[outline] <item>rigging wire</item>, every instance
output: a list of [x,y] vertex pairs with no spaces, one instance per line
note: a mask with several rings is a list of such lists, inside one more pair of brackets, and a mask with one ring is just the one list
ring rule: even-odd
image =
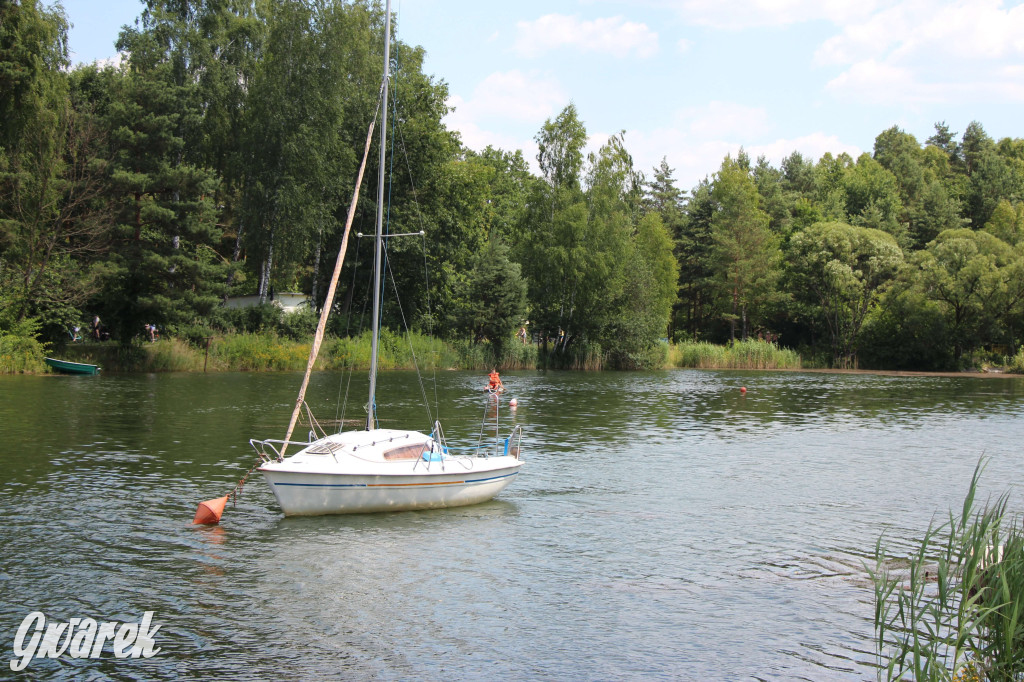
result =
[[390,258],[386,261],[387,272],[390,276],[398,309],[401,319],[403,328],[405,329],[410,352],[416,372],[425,408],[427,412],[429,423],[433,424],[435,420],[432,415],[421,374],[419,370],[419,365],[412,342],[411,332],[401,302],[396,280],[393,271],[390,266]]
[[[435,420],[430,407],[430,403],[422,374],[412,341],[411,330],[402,305],[387,246],[387,238],[399,235],[389,234],[390,226],[390,212],[393,200],[396,140],[404,158],[417,219],[421,227],[420,233],[424,265],[425,290],[428,327],[428,337],[433,340],[433,323],[430,300],[429,275],[424,224],[410,162],[408,149],[397,112],[400,98],[398,84],[398,78],[400,63],[397,36],[396,31],[395,69],[391,79],[393,96],[390,102],[392,121],[391,150],[388,173],[388,193],[383,231],[382,252],[383,260],[382,269],[390,276],[402,325],[406,333],[407,342],[416,372],[424,407],[432,424]],[[437,362],[433,362],[432,379],[434,398],[434,413],[439,412],[439,399],[437,389]],[[378,326],[383,324],[383,305],[379,305]]]
[[[347,404],[354,372],[354,367],[350,364],[347,372],[343,372],[339,380],[338,400],[336,402],[336,412],[337,432],[339,433],[343,430],[344,422],[344,417],[347,411]],[[353,263],[353,280],[350,286],[350,300],[354,295],[356,283],[355,277],[358,271],[359,255],[359,239],[357,239]],[[376,107],[371,120],[374,124],[381,113],[383,94],[383,82],[378,94]],[[351,328],[351,310],[346,315],[346,324],[345,329],[346,337],[352,338],[349,333]],[[363,311],[360,317],[359,329],[361,333],[363,320],[365,313],[365,301]],[[364,223],[365,217],[360,216],[360,223]],[[342,399],[343,388],[345,397]],[[347,383],[345,380],[347,375]]]
[[[354,373],[354,363],[349,362],[347,369],[341,375],[339,382],[339,395],[336,404],[336,418],[339,434],[343,430],[345,415],[347,411],[347,405]],[[359,259],[359,247],[361,240],[357,238],[353,264],[352,282],[350,286],[350,296],[355,299]],[[364,301],[359,317],[359,322],[356,328],[356,338],[363,332],[367,303],[367,297],[359,297]],[[345,336],[351,339],[351,328],[352,314],[350,309],[346,316]],[[344,398],[341,397],[344,388]]]

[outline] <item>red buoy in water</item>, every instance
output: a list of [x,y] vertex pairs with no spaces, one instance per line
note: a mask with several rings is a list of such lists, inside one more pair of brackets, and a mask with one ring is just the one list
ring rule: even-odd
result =
[[192,524],[215,524],[219,522],[230,494],[221,498],[217,498],[205,501],[200,503]]
[[746,387],[741,387],[740,390],[741,394],[745,394],[747,391]]

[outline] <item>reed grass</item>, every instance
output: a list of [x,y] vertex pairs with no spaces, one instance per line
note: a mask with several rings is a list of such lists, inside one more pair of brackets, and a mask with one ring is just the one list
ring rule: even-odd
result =
[[203,353],[183,340],[173,338],[160,341],[142,346],[144,367],[143,371],[152,372],[194,372],[203,370]]
[[[378,351],[378,367],[383,370],[392,369],[413,369],[417,367],[424,370],[453,368],[460,366],[460,352],[438,339],[414,332],[398,335],[382,329]],[[358,336],[333,339],[326,346],[326,367],[333,369],[353,369],[364,370],[369,369],[372,349],[372,338],[370,332],[364,332]]]
[[47,371],[44,361],[46,351],[45,346],[36,339],[34,335],[7,334],[0,330],[0,373],[12,374],[19,373],[38,373]]
[[[210,346],[210,357],[218,369],[233,371],[300,371],[305,369],[308,361],[311,343],[280,338],[275,334],[244,334],[228,334],[214,339]],[[194,349],[201,359],[203,351]]]
[[959,517],[950,512],[948,522],[930,526],[906,563],[899,565],[887,557],[880,538],[875,548],[875,568],[870,570],[875,592],[875,627],[880,676],[888,680],[963,680],[1018,681],[1024,678],[1024,528],[1021,517],[1010,517],[1006,494],[975,511],[975,498],[984,462],[978,462]]
[[801,356],[793,350],[781,348],[776,344],[764,341],[751,339],[746,341],[738,341],[730,345],[717,345],[706,342],[683,342],[670,347],[668,354],[668,364],[673,367],[708,369],[799,369],[802,365]]
[[542,347],[538,351],[538,366],[547,369],[563,369],[585,371],[599,371],[604,369],[607,358],[600,344],[595,342],[583,342],[585,343],[570,346],[567,350],[553,347],[546,350]]
[[60,357],[71,361],[99,365],[104,372],[176,372],[203,371],[203,353],[181,339],[171,338],[158,341],[154,343],[134,344],[126,347],[112,341],[95,343],[91,342],[71,344],[60,350]]
[[451,343],[449,348],[453,354],[452,363],[444,366],[468,370],[481,370],[485,371],[496,369],[503,371],[525,369],[535,369],[538,365],[538,347],[532,344],[523,344],[517,340],[504,343],[500,350],[488,342],[478,343],[473,343],[466,341],[458,341]]
[[[677,367],[711,369],[797,369],[802,366],[799,353],[764,341],[752,340],[725,346],[701,342],[687,342],[674,345],[659,343],[640,356],[609,356],[598,343],[584,343],[565,352],[517,342],[504,343],[499,355],[490,343],[448,342],[414,332],[401,335],[382,329],[379,350],[379,369],[408,369],[521,370],[538,368],[595,371],[606,369],[636,369]],[[215,337],[210,344],[208,356],[204,347],[190,344],[184,339],[174,338],[124,347],[114,342],[71,344],[61,351],[61,356],[73,361],[98,364],[107,372],[170,372],[221,371],[302,371],[306,367],[311,340],[295,340],[272,333],[233,333]],[[371,353],[371,334],[365,331],[359,337],[327,338],[317,363],[317,369],[369,369]],[[0,372],[44,371],[42,350],[22,351],[17,360],[0,345]]]
[[535,369],[537,367],[538,355],[538,347],[533,344],[525,344],[518,341],[505,344],[499,357],[496,364],[496,369],[507,370]]
[[1024,347],[1022,347],[1015,356],[1009,357],[1007,365],[1007,371],[1013,373],[1020,374],[1024,374]]

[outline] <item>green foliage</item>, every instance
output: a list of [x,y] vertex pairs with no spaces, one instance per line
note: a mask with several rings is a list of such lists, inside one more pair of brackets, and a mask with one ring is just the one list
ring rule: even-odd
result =
[[684,217],[676,243],[675,250],[679,264],[679,302],[673,316],[673,328],[683,331],[692,337],[707,333],[713,324],[718,287],[715,278],[714,240],[712,234],[712,218],[715,212],[710,183],[704,179],[692,190],[692,196],[683,209]]
[[1006,199],[1000,199],[984,229],[987,232],[1010,245],[1019,245],[1024,239],[1024,203],[1020,203],[1015,206]]
[[471,269],[455,296],[461,304],[452,328],[478,343],[486,339],[494,346],[496,355],[501,356],[505,345],[512,340],[514,332],[525,322],[527,286],[521,275],[520,266],[509,259],[509,249],[497,239],[493,239],[474,259]]
[[1019,307],[1024,297],[1024,284],[1021,280],[1022,259],[1020,254],[1004,242],[986,232],[978,232],[968,229],[944,231],[924,250],[915,254],[913,276],[914,284],[931,300],[937,302],[945,317],[949,340],[954,349],[954,357],[958,362],[966,349],[980,345],[980,340],[1001,316]]
[[657,340],[663,336],[677,295],[678,265],[672,253],[672,242],[658,214],[651,212],[639,220],[633,242],[634,249],[627,257],[621,301],[616,307],[616,311],[609,324],[607,361],[611,367],[618,369],[634,369],[660,367],[664,365],[664,346]]
[[7,293],[4,303],[16,318],[36,317],[42,324],[43,337],[56,341],[65,336],[68,326],[81,315],[80,307],[95,289],[95,265],[108,247],[109,217],[103,197],[105,186],[105,133],[87,113],[73,106],[68,78],[62,70],[67,66],[67,23],[61,9],[43,10],[34,2],[0,4],[0,219],[0,288]]
[[736,160],[726,157],[717,175],[712,193],[715,209],[711,223],[717,277],[723,294],[730,302],[730,310],[722,316],[729,321],[731,338],[735,341],[737,322],[741,325],[741,338],[745,341],[750,325],[758,321],[759,308],[776,297],[776,286],[780,273],[781,254],[778,237],[768,229],[768,216],[759,207],[757,189],[742,157]]
[[855,165],[846,170],[842,185],[846,199],[846,212],[852,224],[880,230],[892,234],[903,247],[909,244],[909,238],[905,224],[900,221],[904,208],[900,197],[900,184],[895,175],[887,169],[878,161],[865,153],[860,156]]
[[[423,49],[394,41],[391,111],[376,113],[377,130],[386,117],[390,133],[386,218],[389,233],[427,232],[426,239],[388,239],[386,263],[402,303],[386,295],[381,317],[387,328],[429,329],[445,338],[472,338],[452,364],[594,368],[658,366],[665,338],[724,340],[769,330],[822,362],[935,369],[962,362],[987,346],[1019,347],[1024,323],[1024,139],[993,140],[976,121],[960,137],[941,122],[924,144],[895,126],[878,134],[872,155],[824,154],[817,162],[794,151],[777,166],[741,153],[688,192],[676,188],[668,158],[646,180],[633,164],[624,133],[614,134],[592,155],[580,110],[571,103],[537,131],[539,176],[532,175],[521,151],[466,149],[442,121],[449,110],[445,81],[423,73]],[[143,366],[131,344],[148,322],[196,347],[212,334],[259,333],[303,341],[312,329],[312,315],[282,317],[277,310],[225,311],[219,305],[226,294],[309,291],[320,304],[329,272],[324,255],[336,253],[367,129],[375,114],[381,76],[383,8],[376,3],[186,3],[150,0],[117,42],[131,57],[126,68],[67,68],[67,22],[61,10],[26,0],[0,3],[0,319],[38,319],[43,341],[64,341],[68,328],[98,313],[123,347],[123,366]],[[344,335],[363,306],[356,283],[368,270],[369,250],[356,247],[345,260],[332,332]],[[910,265],[893,280],[878,232],[893,237]],[[376,208],[367,184],[355,213],[355,231],[370,232]],[[514,343],[511,334],[525,318],[542,342],[540,351]],[[383,361],[404,367],[403,350],[389,346]],[[265,360],[252,366],[282,366],[291,361]],[[365,177],[377,174],[375,148]],[[188,365],[179,357],[160,366]]]
[[685,342],[674,345],[669,349],[668,360],[669,364],[674,367],[705,369],[799,369],[802,365],[800,356],[792,350],[781,348],[775,343],[752,339],[725,345],[717,345],[706,342]]
[[0,317],[0,373],[8,373],[41,372],[45,370],[44,359],[47,348],[37,338],[40,326],[39,321],[32,318],[26,318],[12,324],[5,325]]
[[235,371],[263,371],[268,370],[283,371],[288,370],[295,371],[304,370],[307,364],[311,344],[294,341],[288,341],[272,335],[262,334],[235,334],[216,339],[210,348],[210,355],[216,361]]
[[836,223],[818,223],[793,236],[790,246],[790,266],[796,289],[815,299],[831,333],[834,366],[855,367],[859,333],[867,314],[877,302],[882,290],[896,275],[903,261],[902,252],[892,236],[882,231]]
[[538,356],[539,366],[545,369],[561,369],[591,371],[597,371],[605,368],[605,353],[600,344],[588,341],[574,344],[567,349],[560,349],[556,346],[550,350],[543,347],[539,349]]
[[445,348],[452,354],[441,367],[486,371],[495,368],[501,371],[521,369],[533,369],[538,367],[539,348],[532,344],[523,344],[515,341],[504,344],[502,352],[498,354],[490,343],[471,343],[461,339],[450,344]]
[[224,309],[220,314],[223,324],[228,330],[251,334],[277,330],[284,315],[282,308],[268,302],[260,305]]
[[1022,347],[1012,358],[1007,368],[1010,372],[1018,374],[1024,374],[1024,347]]
[[[465,362],[462,344],[458,342],[450,345],[434,338],[413,332],[399,336],[383,329],[379,351],[379,368],[384,369],[415,369],[427,370],[460,368],[476,370],[475,364]],[[369,331],[358,336],[338,338],[325,345],[325,352],[320,354],[326,368],[369,370],[372,340]],[[466,348],[479,349],[487,346],[465,344]]]
[[883,679],[948,680],[957,679],[1018,680],[1024,663],[1024,519],[1009,515],[1006,495],[976,511],[975,498],[983,463],[978,463],[959,516],[950,512],[948,522],[930,526],[903,567],[888,557],[879,538],[875,554],[876,564],[871,573],[874,584],[876,641]]
[[106,263],[101,288],[90,307],[98,312],[124,346],[148,323],[171,329],[210,315],[224,293],[228,268],[212,246],[219,242],[213,198],[219,180],[211,170],[185,162],[185,135],[197,112],[190,107],[195,83],[179,83],[174,61],[164,53],[151,33],[130,33],[121,40],[132,53],[133,69],[110,81],[110,102],[103,116],[111,134],[111,191],[117,210],[115,229],[121,245]]
[[580,189],[584,158],[583,151],[587,138],[585,126],[580,119],[575,105],[570,102],[553,121],[548,119],[535,139],[538,146],[538,163],[542,174],[552,188],[572,191]]
[[144,365],[141,371],[154,372],[162,372],[203,371],[203,355],[185,341],[176,339],[166,339],[143,346],[144,358]]
[[955,366],[952,346],[941,341],[949,337],[942,310],[937,303],[929,300],[921,291],[902,283],[883,294],[879,305],[871,309],[864,322],[858,356],[861,366],[881,369],[926,370],[951,370]]
[[304,306],[296,311],[281,315],[277,327],[278,332],[287,339],[298,341],[311,341],[316,332],[319,316],[315,310],[310,307]]

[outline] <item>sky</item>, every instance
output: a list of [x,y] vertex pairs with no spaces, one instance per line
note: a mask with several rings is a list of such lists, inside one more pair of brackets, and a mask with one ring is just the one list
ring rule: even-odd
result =
[[[426,49],[425,72],[447,83],[453,112],[445,121],[469,148],[521,149],[536,172],[536,135],[547,119],[553,119],[572,101],[596,151],[611,135],[622,132],[636,168],[650,177],[664,157],[678,185],[684,191],[717,171],[727,153],[735,156],[741,147],[754,159],[763,155],[776,167],[794,150],[815,161],[824,153],[871,153],[876,135],[895,125],[924,143],[941,120],[960,136],[971,121],[979,121],[992,138],[1024,137],[1024,4],[995,0],[593,0],[493,2],[489,0],[392,0],[399,40]],[[114,44],[121,26],[134,23],[144,5],[138,0],[63,0],[71,27],[69,41],[74,63],[115,57]]]

